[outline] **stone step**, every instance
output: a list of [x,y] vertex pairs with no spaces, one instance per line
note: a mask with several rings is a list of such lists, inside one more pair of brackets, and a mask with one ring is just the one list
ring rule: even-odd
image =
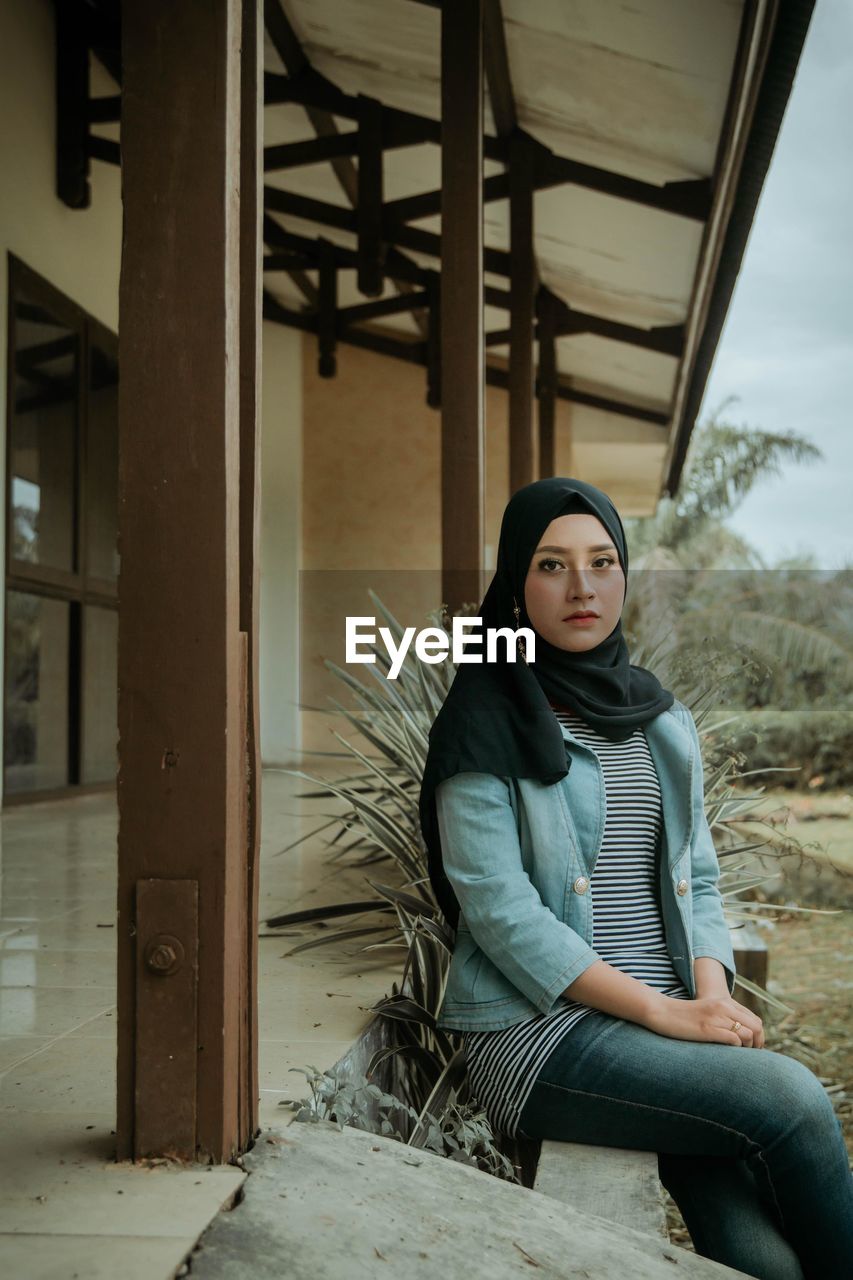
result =
[[624,1225],[428,1151],[412,1148],[399,1141],[327,1122],[294,1122],[278,1130],[265,1130],[242,1162],[249,1173],[242,1202],[213,1221],[191,1255],[192,1280],[230,1280],[241,1275],[263,1280],[374,1280],[379,1276],[417,1280],[464,1276],[468,1280],[515,1280],[535,1274],[569,1280],[612,1280],[623,1275],[634,1280],[672,1280],[676,1263],[682,1280],[731,1280],[744,1274],[680,1249],[659,1236]]
[[659,1180],[657,1154],[651,1152],[548,1140],[543,1140],[534,1183],[534,1190],[567,1204],[582,1213],[590,1213],[654,1236],[668,1239],[663,1188]]

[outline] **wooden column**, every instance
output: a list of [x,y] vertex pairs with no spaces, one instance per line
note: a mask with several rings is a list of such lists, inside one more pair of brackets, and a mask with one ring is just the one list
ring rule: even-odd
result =
[[532,154],[523,137],[516,133],[509,140],[510,212],[510,348],[509,389],[509,489],[510,495],[534,479],[535,456],[534,452],[533,373],[533,344],[535,269],[533,242],[533,169]]
[[442,164],[441,305],[442,519],[442,598],[452,610],[467,601],[479,603],[484,552],[484,416],[483,255],[482,175],[483,131],[483,0],[457,0],[442,6],[441,31]]
[[318,316],[317,321],[318,347],[318,373],[320,377],[329,378],[336,376],[337,368],[336,356],[337,334],[337,270],[334,253],[334,244],[321,236],[318,240],[319,260]]
[[383,175],[382,126],[382,107],[378,101],[363,95],[358,95],[358,194],[356,210],[358,233],[358,258],[357,281],[360,292],[369,297],[380,297],[384,290],[382,232]]
[[55,4],[56,90],[56,195],[70,208],[88,208],[91,202],[89,175],[89,124],[87,116],[89,93],[89,50],[86,16],[80,3],[66,0]]
[[441,408],[441,320],[440,277],[437,272],[430,272],[428,277],[427,292],[429,299],[427,346],[427,390],[426,403],[433,408]]
[[240,186],[240,327],[239,338],[240,397],[239,414],[240,429],[239,506],[240,532],[240,627],[244,665],[241,674],[241,688],[245,703],[246,788],[242,827],[246,840],[241,892],[245,900],[244,929],[240,950],[244,966],[241,984],[239,1067],[239,1146],[242,1151],[258,1131],[259,1080],[258,1057],[258,939],[261,796],[260,713],[259,701],[260,507],[261,469],[260,443],[262,298],[263,60],[263,0],[242,0]]
[[[247,998],[254,981],[254,854],[257,844],[256,541],[254,427],[257,399],[256,191],[252,179],[258,157],[248,120],[241,165],[241,42],[245,42],[242,0],[125,0],[123,7],[123,95],[122,134],[124,233],[120,294],[119,715],[118,1158],[167,1154],[213,1162],[226,1161],[244,1147],[256,1104],[253,1007]],[[258,54],[250,39],[245,51],[246,75],[251,78]],[[241,218],[241,186],[251,185]]]
[[540,289],[537,306],[538,324],[538,370],[537,385],[539,440],[538,478],[549,478],[555,474],[555,421],[557,382],[557,372],[554,317],[549,294]]

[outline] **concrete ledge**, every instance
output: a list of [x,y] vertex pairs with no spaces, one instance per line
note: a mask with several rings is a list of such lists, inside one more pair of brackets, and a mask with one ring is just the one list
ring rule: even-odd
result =
[[[730,928],[730,936],[737,973],[761,986],[766,987],[768,979],[768,951],[766,937],[753,922],[744,922],[742,927]],[[766,1004],[752,993],[736,983],[733,994],[735,999],[762,1017],[766,1011]]]
[[[583,1212],[590,1211],[626,1226],[668,1239],[663,1193],[659,1179],[656,1153],[552,1141],[512,1143],[504,1138],[498,1144],[514,1163],[521,1166],[523,1182],[537,1191]],[[388,1020],[376,1014],[348,1050],[328,1071],[342,1081],[351,1081],[364,1074],[374,1052],[393,1042]],[[378,1104],[368,1106],[369,1117],[378,1124]],[[395,1092],[393,1082],[385,1080],[385,1087]]]
[[663,1190],[659,1179],[657,1155],[652,1152],[543,1140],[533,1190],[558,1200],[582,1213],[591,1213],[628,1227],[668,1240]]
[[723,1280],[744,1275],[647,1234],[630,1228],[449,1159],[353,1128],[340,1129],[328,1123],[303,1122],[265,1133],[243,1160],[249,1174],[242,1203],[213,1221],[188,1259],[195,1280],[229,1280],[242,1275],[262,1280],[373,1280],[380,1275],[417,1280],[435,1280],[439,1276],[508,1280],[532,1275],[608,1280],[624,1275],[632,1280],[672,1280],[675,1263],[684,1280]]

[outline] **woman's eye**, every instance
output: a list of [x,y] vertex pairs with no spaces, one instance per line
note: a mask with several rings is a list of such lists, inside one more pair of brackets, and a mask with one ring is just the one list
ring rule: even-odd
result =
[[[594,568],[610,568],[615,564],[615,560],[609,556],[599,556],[592,563]],[[539,561],[539,568],[550,572],[552,571],[546,569],[546,566],[555,565],[561,568],[566,568],[560,561],[550,557]]]

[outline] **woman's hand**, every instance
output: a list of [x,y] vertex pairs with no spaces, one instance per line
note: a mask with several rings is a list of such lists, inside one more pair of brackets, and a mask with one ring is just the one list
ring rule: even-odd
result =
[[[696,1041],[707,1041],[763,1049],[765,1041],[762,1019],[728,995],[715,995],[701,996],[690,1000],[658,994],[658,998],[652,1002],[646,1025],[656,1033],[673,1038]],[[741,1024],[737,1030],[732,1029],[734,1021]]]

